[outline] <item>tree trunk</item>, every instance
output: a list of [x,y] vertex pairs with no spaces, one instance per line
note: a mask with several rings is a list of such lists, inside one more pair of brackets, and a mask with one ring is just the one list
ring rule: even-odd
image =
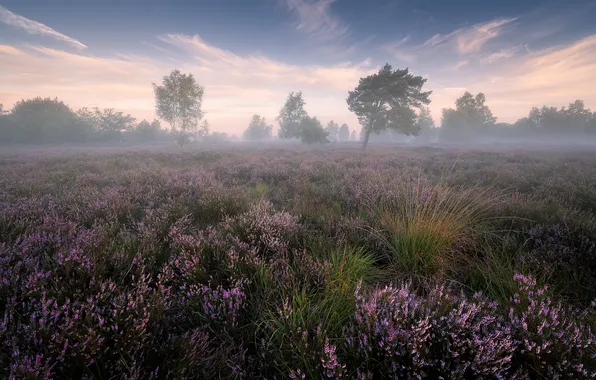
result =
[[369,138],[372,131],[372,128],[368,127],[366,127],[365,136],[362,147],[362,150],[366,150],[366,148],[368,144]]

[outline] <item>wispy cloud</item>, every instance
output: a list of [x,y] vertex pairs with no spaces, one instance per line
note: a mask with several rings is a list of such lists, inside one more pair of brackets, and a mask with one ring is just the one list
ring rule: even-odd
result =
[[78,49],[87,49],[86,45],[75,39],[61,33],[43,24],[17,14],[0,5],[0,22],[20,29],[30,34],[48,36],[67,43]]
[[281,0],[289,10],[296,16],[297,20],[296,29],[305,33],[310,37],[323,41],[330,41],[342,38],[349,32],[348,26],[338,18],[331,13],[331,5],[337,0]]
[[511,23],[516,18],[510,18],[508,19],[502,19],[494,20],[490,22],[481,24],[477,24],[469,28],[459,29],[455,33],[458,51],[462,54],[465,54],[480,51],[484,44],[490,40],[499,36],[504,26]]
[[462,60],[458,62],[453,66],[453,70],[457,70],[463,67],[468,65],[469,63],[469,61],[467,60]]
[[410,52],[407,45],[410,39],[410,35],[408,35],[395,42],[383,46],[383,50],[387,52],[393,56],[397,60],[406,62],[407,63],[411,63],[415,61],[416,57],[414,53]]
[[488,41],[499,36],[505,26],[516,20],[516,18],[502,18],[483,23],[479,23],[469,27],[461,28],[447,34],[435,34],[424,42],[420,47],[427,48],[432,48],[448,44],[456,49],[462,55],[479,52]]
[[505,48],[490,54],[487,56],[481,59],[482,62],[487,63],[493,63],[500,60],[505,59],[511,58],[521,50],[522,50],[524,46],[513,46],[515,47]]

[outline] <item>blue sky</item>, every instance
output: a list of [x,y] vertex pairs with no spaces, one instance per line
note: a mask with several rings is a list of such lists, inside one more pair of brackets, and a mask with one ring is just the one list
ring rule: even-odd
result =
[[213,130],[240,134],[254,113],[259,113],[272,122],[289,91],[303,90],[308,112],[325,122],[332,119],[358,129],[357,120],[347,109],[345,99],[360,77],[374,72],[387,61],[396,68],[409,67],[412,71],[428,78],[427,87],[433,91],[431,110],[438,123],[442,108],[451,106],[464,91],[485,92],[489,105],[500,121],[512,121],[527,114],[533,105],[564,105],[578,98],[585,100],[588,107],[595,108],[596,58],[596,0],[543,1],[527,0],[504,0],[497,2],[418,0],[298,0],[94,1],[0,0],[0,102],[9,107],[17,100],[34,96],[57,96],[76,108],[87,106],[111,107],[131,113],[138,118],[154,118],[152,84],[174,68],[193,73],[205,87],[204,107]]

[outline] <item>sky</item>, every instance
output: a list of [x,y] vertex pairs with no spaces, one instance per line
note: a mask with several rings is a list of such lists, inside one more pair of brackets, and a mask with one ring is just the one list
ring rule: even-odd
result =
[[155,104],[152,83],[158,83],[174,69],[193,74],[205,90],[203,108],[213,131],[240,135],[254,114],[259,114],[276,127],[275,119],[289,92],[302,91],[308,113],[325,123],[332,120],[359,130],[357,118],[347,109],[347,92],[357,87],[359,78],[375,73],[386,63],[428,79],[423,89],[432,91],[430,108],[435,122],[440,123],[441,109],[453,106],[456,99],[466,91],[485,93],[488,105],[500,122],[512,122],[527,115],[533,106],[564,106],[576,99],[583,99],[588,108],[596,109],[596,0],[541,1],[533,0],[503,0],[496,2],[469,0],[201,0],[104,0],[100,1],[36,0],[0,0],[0,101],[8,110],[18,100],[36,97],[57,97],[76,109],[84,107],[112,108],[131,114],[139,120],[155,118]]

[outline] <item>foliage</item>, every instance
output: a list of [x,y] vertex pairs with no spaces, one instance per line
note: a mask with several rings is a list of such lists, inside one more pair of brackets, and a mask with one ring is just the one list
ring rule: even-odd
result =
[[162,119],[169,123],[179,145],[183,146],[188,142],[190,138],[196,134],[199,127],[199,122],[203,116],[202,105],[204,89],[201,85],[196,82],[193,74],[182,74],[179,70],[175,69],[168,75],[163,77],[161,86],[153,84],[156,101],[156,114]]
[[155,120],[150,123],[146,120],[141,120],[143,121],[139,122],[134,131],[140,136],[141,140],[145,141],[149,141],[154,140],[159,136],[159,134],[163,132],[159,120]]
[[80,127],[75,115],[68,105],[58,99],[36,97],[32,99],[19,101],[13,107],[10,113],[10,122],[11,126],[9,135],[10,141],[17,143],[58,143],[78,141],[84,141],[87,131]]
[[[350,378],[512,378],[587,379],[596,376],[594,356],[595,243],[596,179],[589,173],[596,164],[594,151],[470,151],[428,148],[374,149],[363,156],[343,147],[324,149],[202,151],[183,154],[169,150],[89,150],[79,153],[37,150],[0,155],[0,378]],[[394,271],[396,256],[415,246],[426,248],[431,265],[422,269]],[[392,236],[415,237],[393,246],[387,244]],[[456,173],[444,173],[457,158]]]
[[320,122],[316,117],[312,117],[306,116],[301,121],[299,127],[299,131],[297,137],[299,137],[302,142],[307,144],[322,143],[328,142],[328,139],[327,139],[329,132],[325,130]]
[[392,129],[406,135],[417,135],[419,131],[416,121],[416,115],[412,108],[431,103],[429,97],[431,92],[423,92],[422,87],[427,80],[419,76],[415,76],[406,69],[393,71],[391,65],[387,64],[377,73],[360,79],[358,86],[350,92],[347,101],[350,110],[357,115],[364,130],[363,150],[367,145],[371,132],[378,133],[386,129]]
[[293,139],[300,138],[300,131],[302,120],[308,116],[304,109],[305,103],[302,96],[302,92],[300,91],[295,93],[291,92],[288,96],[284,105],[281,109],[279,115],[276,120],[278,121],[279,125],[278,137],[284,139]]
[[348,125],[344,123],[341,126],[339,129],[338,134],[338,141],[343,142],[349,141],[351,137],[350,135],[350,131]]
[[441,138],[445,140],[467,141],[483,134],[486,134],[490,127],[495,125],[496,121],[489,108],[485,103],[486,99],[484,93],[479,93],[475,96],[467,91],[461,97],[456,100],[456,109],[443,109],[441,125]]
[[328,134],[328,138],[330,142],[335,142],[339,141],[339,135],[340,129],[339,124],[338,124],[332,120],[327,123],[327,124],[324,129]]
[[251,141],[264,140],[271,139],[272,135],[272,126],[268,125],[265,118],[255,114],[252,118],[247,129],[243,132],[243,139]]
[[110,140],[118,139],[123,132],[129,132],[134,128],[135,118],[130,115],[126,115],[122,112],[110,108],[101,110],[95,106],[94,111],[95,131],[99,133],[104,138]]

